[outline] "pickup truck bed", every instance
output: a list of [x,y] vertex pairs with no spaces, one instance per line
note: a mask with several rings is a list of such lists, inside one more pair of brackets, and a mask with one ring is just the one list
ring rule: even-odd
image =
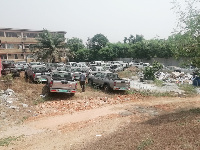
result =
[[67,93],[73,95],[76,93],[77,87],[77,82],[72,79],[72,77],[71,73],[70,73],[63,71],[59,71],[57,72],[53,72],[51,76],[46,76],[47,82],[43,89],[43,96],[44,94],[57,93]]
[[99,72],[94,75],[90,75],[88,78],[88,83],[91,83],[89,84],[94,85],[104,88],[105,91],[114,90],[129,90],[130,88],[130,82],[128,80],[120,79],[116,73],[108,72]]

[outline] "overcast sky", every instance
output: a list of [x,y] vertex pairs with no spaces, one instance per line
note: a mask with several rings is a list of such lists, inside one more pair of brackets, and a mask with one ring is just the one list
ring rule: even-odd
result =
[[85,42],[88,37],[92,37],[96,34],[101,33],[105,35],[110,42],[114,42],[123,41],[124,37],[129,37],[131,33],[134,37],[136,34],[143,35],[145,39],[149,39],[157,37],[160,38],[167,38],[176,27],[177,21],[176,14],[170,9],[174,6],[170,3],[173,0],[0,0],[1,9],[0,10],[0,28],[15,28],[26,29],[41,30],[44,28],[53,31],[67,31],[66,38],[78,37]]

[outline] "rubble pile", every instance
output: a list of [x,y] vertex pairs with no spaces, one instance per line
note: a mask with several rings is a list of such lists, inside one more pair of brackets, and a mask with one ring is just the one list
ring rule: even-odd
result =
[[119,95],[112,97],[114,98],[102,97],[86,97],[80,100],[71,100],[51,101],[45,102],[40,104],[36,106],[36,111],[34,112],[34,116],[50,115],[55,114],[69,113],[70,114],[79,111],[92,109],[97,108],[108,105],[117,104],[130,101],[141,100],[142,98],[143,97],[139,94],[134,94],[132,95]]
[[18,98],[17,94],[11,89],[6,89],[8,90],[3,91],[5,90],[1,90],[0,93],[0,103],[1,105],[11,109],[13,109],[17,111],[19,111],[20,107],[25,108],[29,107],[28,106],[28,104],[21,103]]
[[0,95],[1,104],[9,108],[16,109],[14,110],[19,110],[18,103],[18,101],[17,103],[18,99],[16,95],[12,89],[6,89],[8,90],[3,91],[5,90],[1,90]]
[[160,72],[156,74],[156,78],[159,80],[161,80],[165,82],[172,83],[180,83],[184,84],[185,83],[192,84],[193,77],[194,76],[188,73],[180,72],[176,72],[168,73]]

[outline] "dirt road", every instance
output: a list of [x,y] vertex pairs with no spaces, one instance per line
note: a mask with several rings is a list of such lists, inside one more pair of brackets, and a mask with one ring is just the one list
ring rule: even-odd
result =
[[[70,114],[55,115],[31,118],[22,124],[18,126],[14,126],[3,131],[1,131],[0,138],[5,138],[11,136],[19,137],[18,140],[14,141],[9,146],[0,147],[3,150],[13,149],[18,150],[54,150],[83,149],[90,149],[90,144],[100,141],[110,135],[119,131],[123,128],[132,123],[141,122],[155,117],[164,114],[182,110],[186,110],[197,107],[200,107],[200,96],[191,98],[167,97],[156,98],[152,97],[141,100],[125,102],[120,104],[105,106],[99,108],[81,111]],[[94,147],[91,147],[92,150]]]

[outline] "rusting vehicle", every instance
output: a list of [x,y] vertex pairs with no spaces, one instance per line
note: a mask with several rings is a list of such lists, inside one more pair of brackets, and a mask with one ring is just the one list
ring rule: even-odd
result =
[[51,76],[46,76],[47,81],[44,87],[43,86],[42,94],[45,95],[50,95],[52,93],[66,93],[71,95],[74,96],[77,90],[77,83],[73,78],[72,73],[64,71],[54,71],[56,72],[52,72]]
[[117,73],[113,73],[108,71],[104,72],[99,72],[93,75],[89,75],[88,78],[88,82],[90,85],[94,85],[98,86],[102,88],[104,88],[104,90],[108,92],[108,91],[115,90],[121,90],[125,91],[126,90],[130,90],[130,82],[127,80],[126,80],[119,78]]

